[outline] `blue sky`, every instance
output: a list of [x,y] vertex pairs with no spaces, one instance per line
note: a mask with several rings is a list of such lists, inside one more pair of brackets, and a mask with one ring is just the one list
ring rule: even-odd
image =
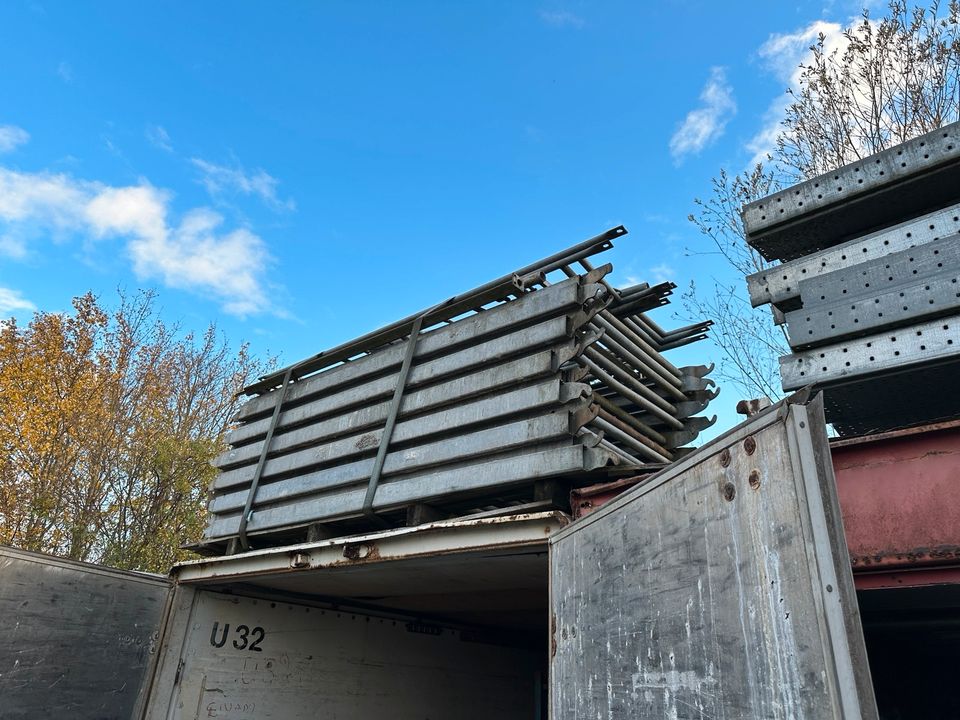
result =
[[[286,364],[399,318],[622,222],[631,232],[605,257],[616,264],[615,283],[671,279],[682,287],[730,277],[686,218],[721,166],[737,172],[768,145],[793,70],[820,29],[832,39],[859,8],[854,3],[663,2],[273,2],[145,3],[4,2],[0,13],[0,315],[28,319],[33,310],[67,310],[71,297],[93,289],[109,306],[117,288],[156,288],[165,318],[197,331],[214,321],[234,345],[247,341],[258,356],[277,355]],[[702,342],[672,358],[679,364],[715,361],[718,351]],[[715,402],[723,427],[734,423],[732,387]],[[664,308],[652,316],[665,326],[678,324]]]

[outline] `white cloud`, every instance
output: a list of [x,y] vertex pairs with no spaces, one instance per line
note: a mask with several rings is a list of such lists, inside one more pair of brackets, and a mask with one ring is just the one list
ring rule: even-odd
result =
[[61,61],[58,65],[57,70],[57,75],[66,83],[71,83],[74,76],[72,66],[65,61]]
[[15,259],[21,259],[25,257],[27,253],[26,249],[26,245],[23,239],[12,234],[0,235],[0,256],[4,256]]
[[816,43],[821,32],[825,37],[825,47],[828,52],[841,47],[843,27],[839,24],[818,20],[792,33],[771,34],[758,51],[758,55],[779,80],[793,84],[798,81],[801,73],[799,65],[810,57],[810,48]]
[[12,125],[0,125],[0,153],[9,152],[28,142],[30,138],[29,132],[19,127]]
[[[827,54],[837,51],[842,54],[848,43],[840,24],[818,20],[792,33],[771,34],[758,51],[758,55],[775,77],[790,89],[799,90],[802,72],[801,65],[809,64],[812,59],[811,47],[817,42],[821,33],[824,37],[824,49]],[[751,165],[765,161],[767,154],[774,150],[790,98],[785,94],[774,100],[763,116],[763,126],[745,146],[752,155]]]
[[186,213],[178,224],[169,221],[171,194],[142,181],[139,185],[118,187],[76,179],[66,174],[26,173],[0,167],[0,230],[49,230],[96,239],[119,238],[124,240],[136,275],[142,279],[156,279],[169,286],[187,290],[216,299],[227,312],[241,316],[272,310],[263,286],[262,273],[270,258],[263,241],[249,229],[222,230],[223,217],[209,208],[199,208]]
[[11,314],[20,311],[32,311],[36,310],[36,306],[31,302],[23,297],[21,293],[18,291],[0,286],[0,315],[7,317]]
[[162,126],[156,125],[148,125],[145,131],[145,135],[148,141],[154,146],[167,152],[173,152],[173,148],[169,134]]
[[544,23],[557,27],[567,27],[577,29],[582,29],[585,25],[585,20],[579,16],[567,10],[557,10],[553,11],[541,10],[539,16]]
[[727,81],[725,69],[721,67],[712,67],[709,78],[700,95],[702,106],[689,112],[684,121],[670,140],[670,150],[675,160],[680,161],[687,155],[696,154],[723,135],[727,123],[736,111],[732,88]]
[[654,284],[658,284],[666,282],[673,279],[675,277],[676,273],[673,267],[665,263],[661,263],[650,268]]
[[26,222],[39,222],[45,226],[59,229],[77,226],[82,218],[82,209],[88,195],[93,192],[94,186],[74,180],[63,174],[39,173],[23,173],[0,167],[0,219],[11,223]]
[[191,162],[202,174],[200,181],[214,198],[227,193],[238,193],[242,195],[256,195],[270,207],[275,210],[294,210],[296,206],[293,199],[280,200],[277,193],[278,180],[261,169],[249,174],[241,166],[231,167],[215,164],[199,158],[191,158]]

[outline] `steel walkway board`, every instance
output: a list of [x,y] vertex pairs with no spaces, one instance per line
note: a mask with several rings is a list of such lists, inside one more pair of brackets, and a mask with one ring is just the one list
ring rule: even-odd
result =
[[947,317],[831,345],[815,348],[785,356],[780,359],[783,388],[787,391],[796,390],[812,383],[820,384],[839,383],[868,376],[903,370],[921,365],[945,362],[955,358],[960,350],[960,314]]
[[753,274],[747,277],[748,291],[754,308],[770,302],[783,310],[793,309],[799,302],[801,282],[813,278],[849,268],[907,249],[920,246],[960,232],[960,203],[894,226]]
[[804,307],[786,314],[791,347],[795,349],[832,342],[845,337],[869,334],[888,327],[911,325],[932,317],[953,314],[960,311],[960,236],[953,236],[933,243],[905,251],[842,271],[800,283]]

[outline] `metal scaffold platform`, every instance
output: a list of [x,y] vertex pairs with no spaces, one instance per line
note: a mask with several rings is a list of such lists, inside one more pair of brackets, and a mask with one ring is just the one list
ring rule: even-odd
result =
[[244,391],[248,397],[227,440],[232,447],[215,461],[219,472],[212,485],[207,528],[197,550],[208,553],[290,541],[306,534],[313,537],[455,516],[510,512],[563,505],[570,486],[665,465],[687,452],[687,446],[715,420],[701,414],[717,393],[706,366],[676,367],[664,354],[705,337],[710,321],[666,331],[647,314],[666,303],[675,286],[671,283],[615,288],[606,279],[613,266],[591,264],[590,259],[627,232],[618,227],[445,302],[260,379]]

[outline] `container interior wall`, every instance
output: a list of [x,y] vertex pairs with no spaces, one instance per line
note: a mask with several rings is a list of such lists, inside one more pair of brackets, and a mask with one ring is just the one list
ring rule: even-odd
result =
[[495,627],[469,631],[431,619],[323,605],[203,590],[197,593],[182,659],[178,689],[170,718],[285,718],[290,720],[323,717],[345,720],[386,717],[398,720],[431,718],[528,719],[541,717],[546,651],[546,632],[537,643],[523,642],[524,633],[501,632]]
[[938,586],[860,591],[858,597],[872,676],[881,718],[901,720],[952,720],[960,717],[960,686],[957,682],[957,661],[960,656],[960,584]]

